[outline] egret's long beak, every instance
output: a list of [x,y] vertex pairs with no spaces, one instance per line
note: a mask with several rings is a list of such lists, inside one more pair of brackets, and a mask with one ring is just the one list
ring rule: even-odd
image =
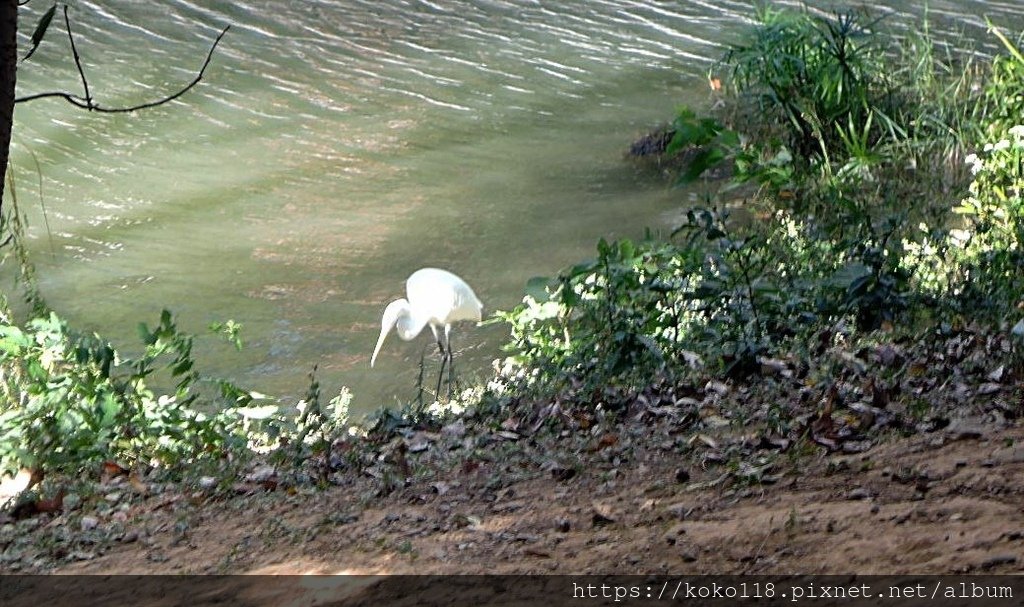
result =
[[382,322],[382,328],[374,350],[371,359],[371,368],[374,366],[375,360],[388,334],[398,319],[394,319],[389,321],[386,314],[385,318]]

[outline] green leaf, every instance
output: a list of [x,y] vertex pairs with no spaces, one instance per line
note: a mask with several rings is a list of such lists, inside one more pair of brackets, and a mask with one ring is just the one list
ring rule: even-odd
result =
[[725,157],[725,153],[721,148],[715,147],[710,147],[702,150],[696,154],[689,164],[687,168],[680,176],[677,181],[677,185],[684,185],[692,182],[699,178],[706,170],[720,163]]
[[567,276],[571,278],[590,273],[593,271],[597,264],[596,260],[588,260],[572,266],[568,272]]
[[713,226],[706,229],[706,236],[707,240],[715,240],[723,238],[728,234],[721,229]]
[[832,286],[847,289],[857,281],[862,279],[871,274],[871,270],[865,265],[858,262],[852,262],[835,272],[829,281]]
[[139,322],[137,326],[137,330],[140,337],[144,344],[148,345],[152,345],[156,341],[156,337],[150,332],[146,323],[144,322]]
[[848,296],[852,297],[862,295],[870,282],[871,275],[870,273],[858,277],[851,282],[847,288]]
[[106,378],[110,378],[110,368],[115,357],[115,353],[109,345],[103,345],[97,353],[97,358],[100,365],[102,377]]
[[627,261],[631,260],[635,254],[635,246],[629,239],[624,239],[619,241],[620,257],[622,260]]
[[29,376],[34,380],[38,382],[45,382],[48,377],[48,375],[43,367],[38,360],[34,359],[28,362],[27,369]]
[[670,156],[689,146],[700,146],[711,142],[723,129],[721,125],[713,119],[708,118],[697,120],[692,111],[684,108],[674,122],[673,127],[675,132],[664,153]]
[[0,329],[0,351],[12,356],[19,356],[23,350],[30,345],[30,341],[26,335],[17,327],[11,326],[2,326]]
[[120,404],[116,401],[113,395],[108,393],[98,404],[98,407],[101,418],[100,423],[102,427],[108,427],[112,425],[116,419],[119,413],[121,408]]
[[729,129],[720,131],[717,137],[717,141],[721,146],[728,147],[738,147],[740,144],[740,135],[735,131]]
[[180,376],[186,373],[192,369],[193,365],[193,361],[187,358],[179,361],[172,368],[172,376]]
[[28,60],[35,52],[42,40],[55,14],[57,6],[55,2],[43,15],[37,25],[31,37],[32,47],[23,59],[23,61]]

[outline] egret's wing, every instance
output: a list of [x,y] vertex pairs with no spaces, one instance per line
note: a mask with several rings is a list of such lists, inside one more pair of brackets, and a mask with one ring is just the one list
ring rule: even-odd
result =
[[473,291],[465,281],[450,272],[434,268],[425,268],[414,272],[407,281],[408,299],[415,313],[424,315],[429,321],[442,325],[461,320],[480,320],[482,306]]
[[455,306],[451,318],[452,321],[463,320],[470,320],[479,322],[482,318],[482,304],[468,285],[463,282],[463,289],[456,292]]

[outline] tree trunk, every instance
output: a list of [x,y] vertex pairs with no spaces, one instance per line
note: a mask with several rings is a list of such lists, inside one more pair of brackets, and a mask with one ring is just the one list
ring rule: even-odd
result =
[[17,0],[0,0],[0,210],[2,210],[2,204],[6,173],[8,165],[13,119],[17,63],[17,24],[18,4]]

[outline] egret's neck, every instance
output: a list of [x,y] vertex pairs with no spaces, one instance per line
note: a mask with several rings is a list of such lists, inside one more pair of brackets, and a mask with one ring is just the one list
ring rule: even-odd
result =
[[426,317],[415,314],[411,309],[406,309],[399,317],[396,323],[396,332],[401,339],[407,341],[411,340],[417,337],[424,328],[428,320]]

